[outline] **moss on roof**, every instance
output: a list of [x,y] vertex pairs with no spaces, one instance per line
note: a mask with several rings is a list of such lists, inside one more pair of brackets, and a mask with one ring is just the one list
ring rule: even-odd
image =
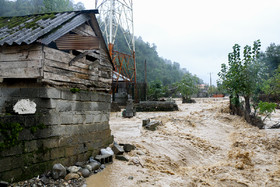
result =
[[[43,20],[49,19],[53,19],[57,16],[55,14],[51,13],[47,14],[45,14],[26,16],[8,17],[0,17],[0,28],[7,27],[8,29],[12,29],[13,28],[17,30],[20,30],[24,28],[31,29],[29,28],[35,29],[39,27],[42,28],[42,26],[37,23],[38,21]],[[19,28],[16,28],[17,27]]]

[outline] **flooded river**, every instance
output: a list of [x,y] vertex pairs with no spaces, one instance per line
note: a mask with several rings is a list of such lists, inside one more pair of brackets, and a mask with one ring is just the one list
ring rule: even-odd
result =
[[[231,186],[237,187],[242,186],[280,186],[280,147],[279,130],[261,130],[248,124],[243,120],[237,116],[228,115],[228,100],[224,98],[216,99],[211,98],[209,99],[197,99],[195,104],[182,104],[178,101],[180,111],[170,112],[138,112],[134,118],[126,119],[121,117],[121,112],[115,113],[111,113],[110,122],[111,129],[117,143],[128,143],[136,146],[136,150],[124,155],[129,158],[129,162],[120,161],[115,159],[113,164],[107,165],[103,171],[87,179],[87,187],[102,186],[103,187],[144,186]],[[155,120],[163,121],[156,131],[149,131],[142,128],[142,120],[148,118]],[[280,113],[278,110],[267,123],[274,123],[280,120]]]

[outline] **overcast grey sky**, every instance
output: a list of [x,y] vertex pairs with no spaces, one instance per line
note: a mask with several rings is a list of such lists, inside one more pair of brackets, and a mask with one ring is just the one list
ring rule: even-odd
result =
[[[227,54],[232,51],[232,46],[237,43],[243,47],[246,45],[252,45],[255,40],[260,39],[262,44],[262,52],[272,43],[280,44],[280,0],[171,0],[134,0],[134,28],[136,36],[141,36],[145,42],[154,43],[157,47],[158,52],[161,57],[175,61],[180,63],[181,68],[185,68],[202,79],[209,84],[210,71],[212,74],[212,81],[216,82],[221,64],[227,62]],[[95,0],[74,0],[84,3],[86,9],[94,9]]]

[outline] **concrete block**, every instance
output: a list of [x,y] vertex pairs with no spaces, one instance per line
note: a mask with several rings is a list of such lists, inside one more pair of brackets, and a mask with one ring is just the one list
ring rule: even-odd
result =
[[91,93],[90,97],[91,96],[90,100],[96,102],[98,101],[99,95],[97,92],[91,92]]
[[67,157],[72,156],[77,154],[76,151],[77,150],[75,146],[71,146],[73,147],[69,147],[65,148],[65,156]]
[[60,138],[58,138],[54,137],[56,138],[51,138],[45,139],[40,142],[42,142],[42,146],[47,149],[59,147],[60,144],[59,139]]
[[102,113],[101,116],[101,120],[100,121],[101,123],[106,122],[110,121],[109,120],[109,115],[106,113]]
[[106,102],[110,103],[111,101],[111,94],[101,93],[99,93],[98,101],[101,102]]
[[61,93],[61,99],[66,100],[72,101],[76,101],[77,99],[77,94],[73,93],[69,90],[62,90]]
[[64,148],[53,148],[55,149],[51,149],[50,154],[51,152],[51,159],[63,158],[65,156],[65,152]]
[[3,151],[0,152],[0,156],[3,157],[11,156],[20,155],[23,153],[23,145],[21,144],[14,146],[7,150]]
[[59,113],[55,110],[50,110],[49,112],[48,110],[48,114],[44,114],[44,115],[40,117],[41,121],[46,125],[60,125],[61,123],[60,113]]
[[88,124],[92,123],[94,119],[94,115],[92,114],[86,114],[86,119],[85,123]]
[[76,114],[74,115],[73,116],[73,124],[85,124],[86,122],[86,115],[84,114]]
[[77,100],[82,101],[91,101],[91,97],[92,93],[91,91],[79,91],[81,92],[77,93]]
[[75,102],[64,100],[57,100],[57,108],[58,112],[61,112],[72,111],[72,108],[73,110],[75,106]]
[[123,146],[122,148],[119,144],[118,144],[114,142],[112,149],[115,155],[123,154],[124,152]]
[[36,104],[38,106],[35,106],[39,109],[55,109],[57,106],[57,101],[56,99],[42,98],[37,98],[33,100]]
[[69,124],[73,124],[74,122],[74,112],[68,111],[70,112],[61,112],[60,115],[61,124],[66,124],[64,125]]
[[37,140],[34,140],[30,141],[25,141],[24,146],[24,152],[28,153],[31,152],[36,151],[38,148],[37,144]]
[[1,175],[1,180],[7,181],[11,182],[11,179],[18,180],[19,180],[23,173],[21,169],[20,168],[16,168],[18,169],[15,169],[5,172],[2,174]]
[[20,88],[20,97],[25,98],[35,98],[39,96],[39,92],[40,88]]
[[97,109],[98,111],[102,111],[106,112],[110,111],[110,103],[108,102],[101,102],[103,103],[98,103],[98,108]]
[[45,128],[41,130],[38,130],[35,134],[36,138],[40,138],[38,139],[43,138],[49,138],[55,135],[53,135],[54,128],[52,126],[48,126],[48,128]]
[[29,129],[23,129],[19,134],[18,140],[21,141],[22,140],[26,141],[35,139],[35,138],[34,134],[31,133]]
[[56,88],[40,88],[39,91],[39,97],[44,98],[51,98],[60,99],[61,97],[61,90],[60,90]]
[[16,97],[16,98],[21,96],[20,92],[20,88],[2,88],[1,91],[3,97]]
[[113,156],[111,155],[98,155],[95,157],[95,161],[96,160],[102,164],[111,163],[113,162]]
[[0,172],[6,171],[11,169],[12,159],[12,157],[7,157],[3,158],[0,158],[0,163],[1,167],[0,168]]

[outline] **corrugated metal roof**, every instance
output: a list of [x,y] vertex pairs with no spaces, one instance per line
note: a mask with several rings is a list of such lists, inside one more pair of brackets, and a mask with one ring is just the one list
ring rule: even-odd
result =
[[19,44],[17,45],[26,44],[30,44],[36,41],[40,42],[47,45],[48,44],[62,36],[68,32],[79,26],[91,18],[86,14],[88,13],[98,13],[98,10],[87,10],[83,11],[75,11],[56,13],[51,13],[32,15],[13,17],[0,17],[0,45],[9,44],[7,45]]

